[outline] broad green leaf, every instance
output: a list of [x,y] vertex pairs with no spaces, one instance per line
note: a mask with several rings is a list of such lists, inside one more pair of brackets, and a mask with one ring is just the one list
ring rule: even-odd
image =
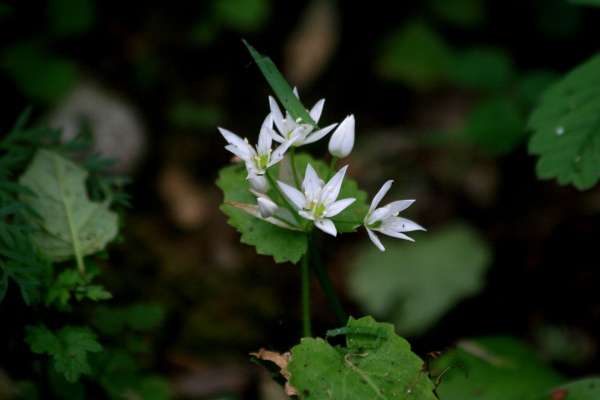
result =
[[591,188],[596,184],[600,176],[600,53],[571,71],[568,75],[545,91],[538,106],[531,115],[528,122],[528,127],[535,131],[527,147],[531,154],[540,156],[536,165],[537,174],[542,179],[556,178],[559,184],[572,184],[580,190]]
[[242,40],[269,84],[275,93],[280,102],[294,120],[301,118],[302,122],[310,124],[316,128],[319,128],[311,117],[307,110],[300,101],[294,94],[290,86],[270,58],[259,53],[244,40]]
[[84,269],[82,257],[101,251],[118,233],[118,215],[109,210],[109,200],[102,203],[95,203],[89,200],[86,191],[85,181],[87,177],[87,171],[67,159],[52,151],[41,149],[36,154],[29,167],[20,178],[19,183],[35,192],[37,197],[22,195],[21,200],[27,203],[42,216],[43,221],[33,220],[31,223],[39,225],[40,231],[31,233],[31,239],[48,260],[58,262],[76,258],[81,273]]
[[452,78],[456,84],[470,88],[482,90],[503,89],[510,83],[514,76],[514,68],[512,60],[509,54],[503,48],[485,47],[473,47],[464,51],[457,53],[451,65]]
[[332,347],[323,339],[303,338],[300,345],[293,347],[291,359],[286,368],[291,374],[289,384],[298,390],[299,396],[306,400],[315,399],[399,399],[410,398],[422,400],[433,400],[437,397],[433,393],[434,385],[425,373],[420,373],[424,361],[412,352],[408,342],[395,334],[392,324],[378,323],[370,316],[357,320],[350,318],[348,327],[362,327],[376,329],[384,329],[387,337],[376,342],[372,336],[355,333],[346,335],[350,348]]
[[367,313],[393,321],[401,334],[405,336],[414,336],[425,332],[460,301],[477,294],[483,289],[485,274],[492,257],[490,248],[472,227],[462,224],[457,224],[435,232],[428,232],[419,236],[414,243],[379,235],[385,243],[386,251],[382,252],[370,243],[357,251],[357,256],[349,276],[350,293]]
[[[242,235],[242,242],[256,247],[258,254],[273,255],[276,262],[297,262],[305,252],[308,244],[306,235],[302,232],[282,228],[259,219],[229,204],[223,204],[220,209],[230,217],[229,224],[237,228]],[[356,182],[345,177],[338,199],[353,198],[357,199],[352,205],[332,219],[336,225],[339,233],[356,231],[354,226],[360,225],[368,208],[366,204],[366,193],[357,189]],[[241,166],[222,168],[217,184],[223,191],[226,202],[249,204],[256,205],[256,198],[250,191],[250,186],[246,179],[248,172]],[[305,154],[300,154],[295,157],[296,168],[302,180],[308,163],[312,165],[321,179],[326,180],[328,168],[322,161],[317,161]],[[276,180],[279,164],[267,171]],[[272,189],[268,194],[273,198],[277,198],[277,193]]]
[[399,81],[406,85],[420,89],[429,89],[446,80],[449,75],[453,56],[451,48],[445,42],[443,38],[439,35],[426,23],[417,21],[409,23],[400,29],[389,34],[378,58],[377,65],[380,74],[387,79]]
[[[306,250],[308,244],[306,235],[302,232],[285,229],[261,220],[230,204],[224,204],[219,208],[231,218],[227,222],[242,233],[241,242],[256,247],[257,254],[272,255],[277,263],[289,262],[297,263]],[[256,199],[250,192],[250,186],[246,179],[247,175],[246,168],[239,166],[222,168],[217,184],[224,192],[224,200],[230,202],[256,205]]]
[[517,339],[507,336],[488,336],[474,339],[464,339],[458,342],[456,349],[449,349],[437,361],[430,364],[432,376],[437,376],[448,367],[455,366],[444,374],[437,391],[441,399],[448,400],[527,400],[534,399],[564,381],[563,377],[537,359],[533,351]]
[[164,308],[158,305],[138,303],[129,307],[127,310],[127,322],[130,327],[135,330],[147,331],[152,329],[160,323],[164,317],[165,312]]
[[507,154],[515,150],[517,146],[526,139],[524,122],[519,110],[514,102],[507,99],[499,98],[485,101],[475,107],[468,118],[465,128],[465,136],[476,144],[485,149],[496,154]]
[[55,334],[42,324],[37,326],[26,326],[27,337],[23,340],[30,345],[31,351],[37,354],[47,354],[53,357],[56,371],[63,374],[67,380],[72,383],[78,380],[81,374],[88,374],[92,371],[86,357],[88,352],[98,352],[103,349],[96,340],[96,336],[89,328],[66,326],[59,330]]
[[485,22],[486,14],[486,2],[482,0],[430,0],[429,2],[430,6],[437,15],[437,16],[450,23],[457,26],[466,28],[480,26]]
[[522,75],[519,79],[517,91],[520,99],[525,101],[527,107],[532,109],[534,105],[537,105],[543,92],[551,85],[560,80],[561,75],[554,71],[548,70],[534,70]]
[[596,400],[600,398],[600,378],[596,377],[592,377],[590,378],[586,378],[566,383],[550,390],[549,393],[537,399],[538,400]]
[[69,60],[46,54],[34,44],[28,43],[19,43],[7,49],[2,55],[3,66],[26,97],[45,102],[53,102],[65,95],[74,87],[78,77],[78,73],[75,64]]

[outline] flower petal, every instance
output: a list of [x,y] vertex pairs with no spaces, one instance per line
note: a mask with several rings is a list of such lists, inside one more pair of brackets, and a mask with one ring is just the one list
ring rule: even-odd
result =
[[382,228],[380,227],[375,229],[373,230],[375,230],[386,235],[397,238],[408,240],[414,242],[414,239],[411,238],[404,234],[399,232],[395,232],[390,230],[382,230]]
[[328,148],[330,153],[334,156],[341,158],[347,157],[350,153],[354,145],[355,133],[355,120],[353,115],[346,117],[331,136]]
[[328,182],[324,186],[320,198],[320,203],[333,203],[337,198],[341,189],[342,182],[346,171],[349,165],[346,165]]
[[269,127],[264,127],[264,129],[272,138],[274,140],[279,143],[283,143],[286,142],[286,139],[275,131],[275,130]]
[[324,106],[325,99],[321,99],[316,103],[310,111],[309,114],[316,124],[319,120]]
[[371,240],[381,251],[385,251],[385,249],[381,242],[375,233],[370,230],[371,229],[367,229],[367,232]]
[[414,222],[410,220],[403,218],[399,217],[396,217],[385,220],[380,227],[393,231],[398,232],[409,232],[413,231],[420,230],[426,231],[426,229]]
[[300,216],[306,219],[311,220],[315,220],[315,217],[311,214],[306,211],[302,210],[301,209],[298,213]]
[[247,162],[252,159],[251,158],[252,156],[247,150],[241,149],[235,146],[230,144],[230,145],[225,146],[225,148],[236,156],[243,160]]
[[340,213],[341,212],[350,205],[357,199],[354,198],[346,198],[348,199],[343,199],[335,202],[328,207],[327,208],[327,217],[332,217]]
[[389,211],[391,215],[402,211],[409,207],[415,200],[402,200],[398,201],[395,201],[385,206]]
[[269,199],[268,199],[264,197],[258,197],[257,200],[261,217],[265,219],[273,216],[278,212],[279,208],[276,204]]
[[387,207],[381,207],[383,208],[379,208],[373,212],[368,216],[367,223],[370,225],[376,222],[377,221],[382,221],[384,220],[386,216],[390,215],[388,210]]
[[316,172],[313,167],[309,164],[307,164],[303,187],[306,192],[306,201],[311,201],[319,199],[322,189],[321,183]]
[[293,206],[297,209],[301,209],[305,203],[305,197],[303,193],[292,187],[282,182],[278,181],[277,182],[280,188],[286,197],[291,201]]
[[222,135],[228,143],[242,149],[247,147],[248,143],[243,139],[235,134],[225,129],[219,127],[218,129]]
[[333,236],[337,236],[337,231],[335,225],[331,220],[323,218],[324,219],[319,219],[315,220],[315,226],[325,232]]
[[251,177],[247,179],[249,183],[252,188],[253,189],[259,193],[263,193],[263,194],[267,192],[270,186],[268,181],[266,177],[264,176],[259,176],[255,177]]
[[283,135],[285,131],[284,118],[282,113],[277,103],[273,97],[269,96],[269,103],[273,120],[277,128],[282,135]]
[[385,195],[389,190],[393,182],[393,180],[388,180],[382,187],[373,199],[367,215],[371,214]]
[[333,129],[337,126],[337,123],[331,125],[314,132],[312,134],[308,135],[306,139],[303,142],[303,144],[307,144],[315,142],[320,139],[324,137],[326,135]]

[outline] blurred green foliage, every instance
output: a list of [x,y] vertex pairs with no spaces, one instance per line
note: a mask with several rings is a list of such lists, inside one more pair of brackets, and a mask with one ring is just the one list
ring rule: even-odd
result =
[[394,241],[386,245],[386,251],[382,253],[370,243],[364,245],[353,264],[349,279],[350,292],[364,312],[394,323],[398,332],[404,336],[413,337],[422,334],[432,327],[440,318],[460,301],[482,291],[485,283],[484,277],[492,259],[491,249],[479,236],[476,230],[465,224],[454,224],[436,232],[419,235],[415,243],[398,242]]

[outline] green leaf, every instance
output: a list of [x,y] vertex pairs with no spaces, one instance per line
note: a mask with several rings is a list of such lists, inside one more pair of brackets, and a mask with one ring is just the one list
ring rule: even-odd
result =
[[560,80],[561,76],[556,72],[549,70],[534,70],[525,74],[519,78],[517,91],[520,99],[524,100],[527,106],[532,109],[539,101],[542,94],[550,85],[555,83]]
[[[244,211],[229,204],[224,204],[219,208],[231,218],[227,222],[242,233],[241,242],[254,246],[258,254],[272,255],[277,263],[288,262],[297,263],[306,250],[308,244],[306,235],[302,232],[284,229],[252,216]],[[250,186],[246,179],[247,173],[244,167],[233,166],[221,169],[217,185],[224,191],[225,201],[248,204],[256,204],[256,199],[250,192]]]
[[70,60],[46,54],[34,44],[28,43],[19,43],[4,51],[3,56],[3,66],[13,79],[24,95],[29,98],[45,102],[55,102],[75,86],[78,76],[77,70],[74,63]]
[[502,98],[498,98],[485,101],[474,108],[467,120],[464,132],[465,136],[481,147],[496,154],[507,154],[515,150],[526,138],[524,122],[520,112],[516,105],[513,101]]
[[483,47],[472,47],[457,54],[451,65],[452,78],[456,84],[470,88],[484,90],[503,89],[510,83],[514,76],[514,69],[513,62],[509,54],[503,48]]
[[479,338],[462,340],[457,343],[457,348],[449,350],[430,366],[432,376],[437,376],[448,367],[453,366],[465,369],[455,368],[445,373],[440,385],[437,390],[440,398],[446,400],[527,400],[535,398],[564,381],[562,376],[538,360],[534,352],[521,342],[514,338],[507,336],[489,336]]
[[31,239],[48,260],[58,262],[76,258],[80,272],[84,272],[83,257],[101,251],[118,233],[118,215],[109,210],[108,200],[103,203],[92,203],[87,196],[85,183],[87,171],[56,153],[41,148],[36,154],[29,167],[20,178],[19,183],[35,192],[37,197],[21,195],[22,201],[26,202],[43,217],[43,221],[35,220],[31,222],[39,226],[40,230],[31,234]]
[[[308,244],[306,235],[302,232],[279,227],[257,218],[229,204],[221,205],[221,210],[230,217],[228,223],[237,228],[242,235],[241,242],[254,246],[259,254],[272,255],[277,263],[290,261],[295,264],[305,252]],[[355,181],[345,178],[338,199],[353,198],[357,199],[352,205],[332,219],[336,225],[339,233],[352,232],[356,230],[354,226],[361,224],[368,207],[366,203],[366,193],[358,189]],[[250,186],[246,179],[248,172],[241,166],[222,168],[217,184],[223,191],[227,202],[257,205],[256,198],[250,191]],[[295,157],[297,171],[303,176],[308,162],[313,166],[319,177],[326,181],[328,168],[323,162],[315,160],[307,154],[300,154]],[[279,165],[270,168],[268,172],[275,180]],[[273,191],[269,191],[273,199],[278,195]]]
[[24,340],[29,344],[32,352],[39,354],[47,354],[53,357],[56,371],[64,374],[66,380],[72,383],[78,380],[81,374],[88,374],[92,371],[86,357],[88,352],[98,352],[103,349],[96,340],[96,336],[89,328],[66,326],[59,330],[55,334],[42,324],[37,326],[26,326],[25,329],[28,334]]
[[96,3],[92,0],[48,0],[48,17],[51,31],[61,36],[71,36],[84,34],[91,29],[95,21],[96,14],[95,5]]
[[485,2],[481,0],[430,0],[429,3],[434,12],[442,19],[454,25],[466,28],[480,26],[485,22],[486,15]]
[[94,301],[111,299],[113,297],[111,293],[105,290],[103,286],[97,285],[88,285],[83,288],[82,293],[78,293],[78,300],[79,300],[85,297],[90,299]]
[[138,303],[138,304],[133,305],[127,309],[127,322],[132,329],[136,330],[147,331],[152,329],[158,325],[163,320],[165,313],[164,308],[158,305]]
[[271,12],[271,3],[267,0],[212,0],[212,10],[214,18],[224,25],[244,33],[251,33],[260,30],[265,24]]
[[401,82],[408,86],[420,89],[429,89],[446,80],[449,74],[453,56],[451,48],[445,43],[444,39],[433,30],[430,26],[423,22],[416,21],[409,23],[400,29],[393,32],[386,38],[383,48],[377,62],[378,70],[383,77]]
[[434,324],[448,311],[462,300],[478,293],[483,289],[485,274],[493,256],[490,248],[473,228],[463,224],[456,224],[436,232],[429,232],[420,236],[415,243],[389,238],[385,253],[380,251],[370,243],[367,248],[356,251],[358,255],[349,276],[349,285],[351,294],[365,311],[380,317],[385,317],[394,322],[398,330],[405,336],[415,336],[424,332]]
[[[37,300],[39,293],[38,288],[39,282],[39,278],[38,274],[44,271],[44,266],[35,260],[24,255],[20,255],[22,260],[26,260],[26,263],[22,263],[15,260],[8,260],[4,261],[0,260],[0,301],[1,303],[6,294],[8,288],[9,276],[19,287],[25,304],[30,305]],[[0,251],[0,254],[6,257],[10,257],[14,252]]]
[[411,391],[411,398],[423,400],[433,400],[437,397],[433,393],[434,385],[425,374],[420,373],[424,361],[413,353],[408,342],[395,334],[392,324],[378,323],[369,316],[358,320],[350,319],[348,327],[364,327],[376,330],[383,328],[387,336],[376,343],[373,336],[358,333],[346,335],[349,348],[333,347],[322,339],[303,338],[300,345],[293,347],[291,359],[286,368],[291,374],[289,381],[290,385],[297,389],[302,399],[379,399],[406,398],[407,391]]
[[560,185],[571,183],[580,190],[591,188],[597,183],[600,176],[600,53],[571,71],[568,75],[545,91],[538,106],[529,118],[528,125],[534,132],[528,147],[530,154],[540,156],[536,165],[536,172],[541,179],[556,178]]
[[295,95],[287,82],[270,58],[259,53],[244,40],[242,40],[245,45],[263,74],[265,78],[275,93],[280,102],[295,121],[301,117],[302,123],[309,123],[317,129],[317,125],[301,102]]
[[595,400],[600,398],[600,378],[593,377],[591,378],[587,378],[581,379],[564,384],[551,390],[549,394],[545,395],[536,400]]

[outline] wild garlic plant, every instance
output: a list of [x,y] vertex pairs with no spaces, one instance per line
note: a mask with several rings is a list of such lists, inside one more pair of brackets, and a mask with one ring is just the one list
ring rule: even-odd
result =
[[[229,221],[243,233],[242,241],[256,246],[259,253],[273,255],[278,262],[287,261],[297,262],[301,258],[306,265],[309,253],[320,281],[328,297],[339,325],[344,326],[347,318],[332,288],[317,251],[314,239],[315,228],[335,237],[339,233],[352,232],[362,225],[372,241],[381,251],[386,250],[375,232],[397,238],[414,241],[404,233],[425,229],[415,222],[398,215],[415,201],[413,200],[395,201],[383,207],[376,208],[390,188],[393,180],[386,181],[367,209],[365,192],[358,190],[356,183],[346,178],[348,164],[335,171],[337,160],[349,156],[354,146],[356,121],[354,115],[347,116],[343,121],[320,128],[317,124],[321,117],[325,100],[318,101],[309,111],[301,104],[296,88],[292,91],[270,60],[262,57],[248,46],[285,109],[285,115],[274,98],[269,96],[269,111],[260,128],[257,139],[242,137],[222,127],[218,128],[227,143],[226,147],[244,167],[222,172],[219,184],[225,193],[224,211],[233,218]],[[332,158],[329,166],[304,154],[295,154],[298,147],[326,139],[331,131],[328,147]],[[305,335],[310,336],[310,311],[305,309]],[[245,218],[234,210],[240,210],[247,214]],[[262,232],[261,236],[255,234],[258,229]],[[263,222],[273,226],[264,227]],[[308,308],[308,299],[304,303]]]
[[[349,164],[336,170],[337,161],[350,155],[354,145],[356,121],[354,115],[349,115],[340,123],[329,124],[324,128],[317,126],[326,100],[320,100],[308,111],[301,103],[296,89],[292,90],[271,61],[246,44],[285,109],[285,115],[273,97],[269,97],[269,112],[258,131],[258,138],[240,136],[222,127],[218,128],[226,142],[225,148],[235,155],[235,164],[222,169],[217,183],[224,193],[224,203],[220,209],[230,217],[228,222],[242,233],[241,241],[256,247],[257,253],[272,255],[276,262],[301,262],[301,278],[303,333],[302,343],[292,349],[291,357],[264,350],[252,354],[253,360],[273,372],[269,362],[275,363],[285,390],[289,395],[310,398],[309,392],[318,398],[367,398],[387,392],[393,397],[419,394],[414,398],[435,399],[435,385],[420,372],[424,362],[411,351],[407,342],[395,334],[392,324],[379,323],[369,317],[356,320],[348,317],[333,288],[317,247],[315,233],[321,231],[331,236],[365,229],[371,241],[382,251],[386,250],[375,232],[397,238],[414,241],[404,233],[425,229],[415,222],[398,215],[415,200],[395,201],[378,208],[379,204],[392,185],[392,180],[387,181],[368,206],[366,193],[358,189],[357,183],[346,176]],[[328,337],[345,334],[348,345],[343,355],[321,339],[312,339],[309,291],[309,264],[313,268],[334,315],[338,328],[328,333]],[[297,150],[300,146],[326,139],[330,132],[328,147],[331,158],[329,165]],[[363,357],[372,354],[375,369],[398,363],[403,366],[375,377],[369,372],[356,368],[357,362],[351,358],[359,354]],[[317,377],[335,370],[341,374],[332,379],[313,381]],[[361,351],[366,347],[372,349],[367,354]],[[365,387],[365,376],[370,384]]]

